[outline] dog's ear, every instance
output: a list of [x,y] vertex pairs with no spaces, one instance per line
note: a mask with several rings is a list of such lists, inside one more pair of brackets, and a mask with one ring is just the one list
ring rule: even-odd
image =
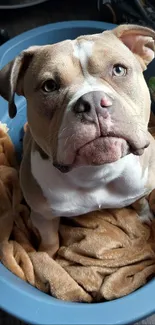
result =
[[155,55],[155,31],[149,28],[141,26],[128,24],[126,25],[121,25],[117,27],[112,31],[132,52],[137,55],[140,60],[144,70],[145,70],[147,65],[154,59]]
[[14,118],[16,116],[17,110],[14,100],[15,92],[19,95],[24,95],[22,87],[22,81],[25,73],[27,69],[34,54],[39,47],[40,46],[33,46],[25,50],[18,56],[12,61],[5,66],[5,67],[0,70],[0,95],[9,102],[9,114],[10,118]]

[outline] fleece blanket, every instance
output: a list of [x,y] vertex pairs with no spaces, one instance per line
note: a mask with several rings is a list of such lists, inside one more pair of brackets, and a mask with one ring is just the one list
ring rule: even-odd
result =
[[[19,169],[16,160],[14,147],[7,133],[7,127],[0,123],[0,260],[9,270],[22,279],[42,291],[60,299],[68,301],[89,302],[109,300],[121,297],[130,293],[142,286],[155,275],[155,221],[149,226],[141,223],[135,210],[131,207],[120,209],[105,210],[93,212],[86,215],[80,216],[72,219],[62,218],[59,231],[60,241],[60,247],[54,260],[45,252],[38,251],[40,241],[40,237],[38,231],[33,226],[30,219],[30,211],[23,199],[19,183],[18,171]],[[155,191],[153,191],[149,197],[149,203],[153,212],[155,212]],[[155,128],[150,124],[152,133],[155,134]]]

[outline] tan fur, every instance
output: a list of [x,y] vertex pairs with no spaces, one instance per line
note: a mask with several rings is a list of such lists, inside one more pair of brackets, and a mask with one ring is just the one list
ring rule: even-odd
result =
[[[9,108],[10,114],[13,118],[16,112],[13,100],[15,90],[20,95],[24,95],[27,100],[27,112],[29,128],[26,134],[24,142],[24,153],[20,173],[22,190],[26,199],[32,210],[32,216],[34,223],[41,233],[42,239],[42,243],[41,247],[47,247],[47,251],[51,245],[55,248],[52,252],[58,249],[58,238],[57,234],[58,222],[53,221],[47,201],[31,172],[30,158],[31,152],[39,147],[42,152],[52,158],[54,162],[58,160],[58,147],[60,127],[65,113],[66,108],[72,95],[78,91],[85,80],[79,60],[74,56],[73,49],[73,45],[80,44],[84,41],[93,41],[95,44],[92,55],[90,56],[87,67],[89,74],[97,77],[101,83],[109,87],[115,99],[114,105],[118,108],[113,114],[113,121],[115,125],[113,132],[116,133],[119,125],[120,137],[126,137],[132,139],[137,150],[143,148],[144,152],[140,159],[142,168],[148,166],[148,184],[147,182],[148,194],[152,188],[152,184],[155,184],[155,146],[154,139],[148,134],[148,125],[150,114],[150,97],[149,92],[143,77],[143,71],[148,63],[152,60],[154,46],[155,32],[147,28],[130,25],[123,25],[111,31],[107,31],[100,34],[88,36],[81,36],[77,40],[73,41],[68,40],[57,44],[38,47],[32,47],[21,54],[15,61],[11,63],[0,72],[0,92],[3,97],[9,101]],[[40,88],[43,82],[50,78],[57,79],[61,90],[51,95],[45,95]],[[129,68],[127,79],[113,79],[110,74],[113,64],[121,63]],[[76,136],[82,142],[84,132],[81,126],[81,135],[78,128]],[[86,126],[88,134],[93,129]],[[132,38],[135,46],[130,48]],[[74,148],[80,144],[73,141]],[[150,140],[150,146],[144,150],[144,147],[148,145]],[[11,86],[8,84],[11,79]],[[14,69],[14,75],[11,74]],[[48,235],[52,233],[53,237]]]

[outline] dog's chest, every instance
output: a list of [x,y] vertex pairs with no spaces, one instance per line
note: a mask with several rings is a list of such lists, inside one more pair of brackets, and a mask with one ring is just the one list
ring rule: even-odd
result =
[[145,186],[147,178],[148,170],[146,169],[142,176],[142,171],[138,157],[131,154],[114,163],[98,167],[80,167],[67,174],[63,174],[52,166],[52,162],[48,160],[43,160],[38,152],[33,152],[31,156],[31,170],[34,177],[40,186],[51,210],[51,213],[56,216],[66,216],[68,217],[83,214],[95,210],[109,208],[118,208],[127,206],[145,194]]

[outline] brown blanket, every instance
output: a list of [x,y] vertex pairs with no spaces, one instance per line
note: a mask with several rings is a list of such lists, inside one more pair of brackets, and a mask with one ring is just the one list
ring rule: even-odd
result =
[[[120,297],[128,294],[146,283],[149,279],[155,275],[155,220],[150,227],[146,225],[142,225],[135,211],[130,208],[118,209],[106,211],[99,211],[78,217],[72,220],[68,219],[62,220],[60,227],[60,238],[61,246],[55,260],[49,257],[47,253],[36,251],[39,244],[39,236],[37,232],[33,227],[29,215],[29,210],[23,202],[22,196],[19,185],[18,172],[14,149],[10,139],[7,134],[0,124],[0,260],[7,268],[22,279],[41,290],[63,300],[80,301],[87,302],[108,300]],[[149,203],[155,213],[155,190],[150,194]]]

